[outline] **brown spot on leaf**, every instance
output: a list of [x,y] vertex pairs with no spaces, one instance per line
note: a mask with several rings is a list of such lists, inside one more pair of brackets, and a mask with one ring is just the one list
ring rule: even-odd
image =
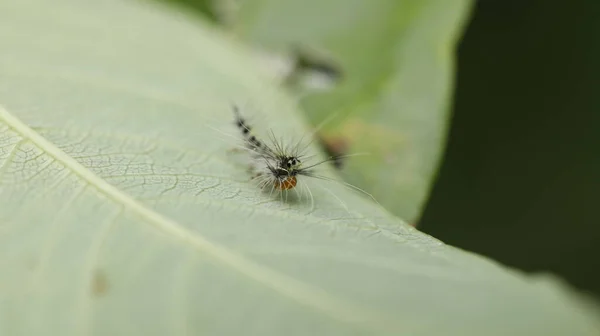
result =
[[320,140],[327,154],[331,156],[336,157],[333,161],[334,166],[338,169],[342,169],[344,158],[340,158],[339,156],[346,155],[349,147],[349,143],[347,139],[343,137],[339,136],[330,136],[320,135]]
[[99,297],[103,295],[108,291],[109,285],[107,278],[105,274],[105,273],[100,270],[96,270],[93,277],[91,289],[92,295],[96,297]]

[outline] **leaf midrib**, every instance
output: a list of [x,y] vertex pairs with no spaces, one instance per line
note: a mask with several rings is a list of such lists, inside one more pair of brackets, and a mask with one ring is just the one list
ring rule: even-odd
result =
[[199,251],[202,251],[245,276],[252,279],[297,302],[322,312],[334,319],[347,323],[357,324],[372,330],[400,330],[395,319],[334,297],[325,291],[287,276],[268,267],[261,265],[218,244],[212,242],[200,235],[195,234],[176,222],[150,209],[95,174],[40,135],[0,105],[0,119],[6,124],[8,128],[19,134],[78,176],[84,181],[108,198],[137,214],[149,224]]

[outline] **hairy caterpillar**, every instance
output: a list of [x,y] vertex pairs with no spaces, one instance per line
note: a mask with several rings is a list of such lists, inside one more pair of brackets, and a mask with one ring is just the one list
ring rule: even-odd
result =
[[[338,162],[342,158],[361,154],[345,155],[333,155],[314,163],[306,163],[312,156],[305,155],[310,144],[304,145],[300,141],[294,144],[285,145],[282,140],[278,139],[272,130],[269,135],[269,142],[262,140],[253,132],[253,128],[241,114],[238,107],[234,104],[233,109],[235,126],[239,131],[244,144],[244,149],[249,152],[254,161],[253,173],[261,190],[270,190],[270,193],[279,192],[287,193],[288,191],[296,189],[302,176],[340,183],[364,194],[375,200],[372,195],[353,185],[324,176],[318,174],[316,167],[328,162]],[[307,191],[311,197],[312,203],[312,191],[305,185]]]

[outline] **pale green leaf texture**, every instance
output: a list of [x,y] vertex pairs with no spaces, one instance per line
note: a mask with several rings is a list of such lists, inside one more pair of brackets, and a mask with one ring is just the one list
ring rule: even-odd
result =
[[349,159],[344,174],[348,181],[369,191],[389,210],[407,220],[416,221],[425,202],[444,148],[453,79],[455,46],[471,6],[472,0],[327,0],[244,0],[234,29],[237,34],[268,50],[277,51],[304,46],[322,51],[343,69],[343,79],[334,91],[307,96],[302,102],[310,118],[316,125],[333,113],[338,117],[324,127],[324,138],[344,139],[350,143],[349,152],[367,152],[372,155]]
[[174,335],[592,335],[598,330],[596,316],[553,281],[532,280],[481,258],[447,246],[419,232],[382,211],[370,201],[338,185],[309,181],[314,194],[314,209],[305,200],[291,205],[261,194],[249,183],[246,168],[233,163],[226,151],[232,145],[216,129],[230,130],[230,101],[253,101],[282,133],[305,132],[287,98],[260,79],[245,51],[187,15],[150,3],[117,0],[95,1],[61,0],[0,1],[0,237],[0,335]]

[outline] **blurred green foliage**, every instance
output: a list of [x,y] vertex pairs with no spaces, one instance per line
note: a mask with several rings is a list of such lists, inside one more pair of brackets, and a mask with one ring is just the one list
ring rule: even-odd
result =
[[[340,0],[301,2],[293,0],[244,0],[234,13],[225,13],[224,9],[232,1],[215,1],[210,3],[213,17],[228,17],[227,26],[237,36],[266,52],[275,53],[289,53],[299,49],[325,55],[342,73],[342,78],[332,91],[305,95],[301,102],[312,125],[318,125],[334,114],[334,119],[323,126],[320,135],[325,141],[349,153],[366,152],[370,155],[354,157],[348,160],[342,173],[347,181],[372,193],[379,202],[392,212],[413,223],[417,219],[425,202],[444,147],[452,85],[455,44],[461,33],[461,28],[468,15],[472,0],[390,0],[373,2]],[[186,4],[206,13],[207,3],[187,0]]]
[[348,153],[366,152],[370,155],[349,158],[343,173],[345,180],[368,191],[389,210],[404,219],[413,222],[417,219],[425,202],[445,144],[448,115],[453,84],[455,44],[461,33],[461,28],[469,13],[472,0],[386,0],[374,1],[352,0],[305,1],[287,0],[244,0],[231,27],[236,35],[266,50],[283,52],[301,45],[325,53],[341,69],[343,77],[332,91],[310,94],[301,101],[312,125],[318,125],[333,114],[336,118],[324,125],[321,135],[328,141],[341,144]]

